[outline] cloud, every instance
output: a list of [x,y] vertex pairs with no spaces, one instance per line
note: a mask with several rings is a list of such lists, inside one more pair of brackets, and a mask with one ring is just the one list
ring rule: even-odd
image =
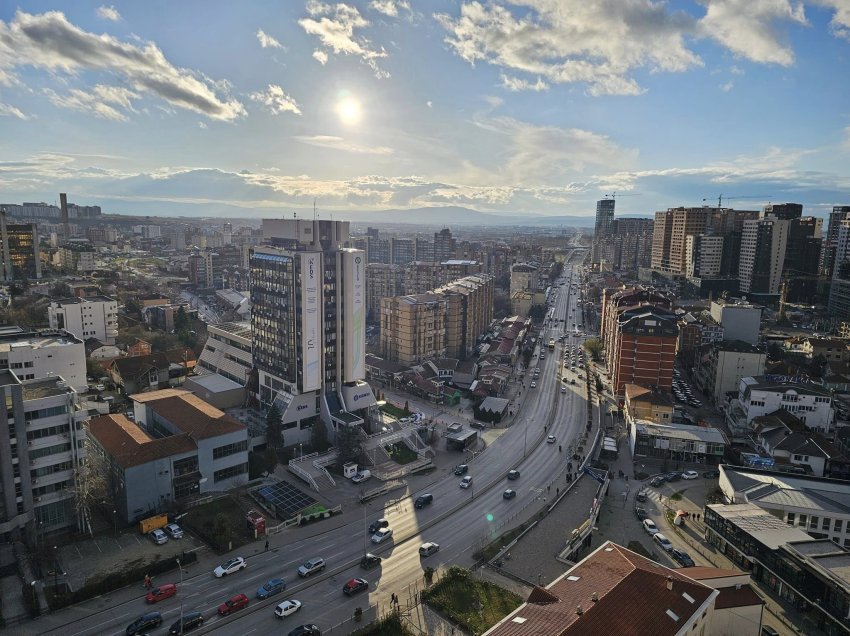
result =
[[273,48],[284,49],[283,45],[275,38],[267,34],[261,29],[256,32],[256,36],[262,48]]
[[430,100],[426,102],[426,106],[430,109],[433,108],[433,101]]
[[298,105],[293,98],[286,94],[279,85],[269,84],[267,90],[250,93],[250,99],[264,105],[275,115],[285,112],[289,112],[300,115],[301,111]]
[[133,107],[132,102],[140,97],[137,93],[122,87],[102,85],[98,84],[90,90],[71,89],[67,95],[61,95],[50,89],[44,89],[44,92],[53,104],[59,107],[66,108],[93,115],[100,118],[116,121],[125,121],[129,118],[117,106],[125,111],[136,112]]
[[0,103],[0,116],[8,116],[15,117],[22,120],[26,120],[30,118],[18,108],[12,105],[4,103]]
[[537,92],[549,90],[549,85],[538,76],[536,83],[532,83],[523,79],[501,74],[500,77],[503,87],[508,90],[514,92],[524,91],[528,90]]
[[369,6],[373,10],[388,16],[391,17],[398,17],[400,8],[409,12],[411,12],[411,8],[408,0],[372,0]]
[[[389,73],[379,67],[376,61],[387,56],[383,48],[373,48],[371,42],[363,36],[355,36],[355,30],[363,29],[370,24],[355,7],[340,3],[332,5],[313,0],[309,0],[306,9],[311,17],[299,20],[298,24],[310,35],[316,36],[324,48],[332,51],[336,54],[350,55],[358,57],[372,69],[377,77],[382,78],[389,77]],[[314,54],[314,58],[324,65],[324,62]],[[328,52],[322,51],[326,57]]]
[[0,80],[16,68],[26,66],[44,69],[53,73],[73,76],[82,71],[97,71],[122,78],[127,82],[129,90],[158,97],[173,106],[199,113],[212,119],[232,121],[247,114],[242,104],[228,95],[228,85],[224,82],[211,80],[197,71],[176,67],[168,61],[162,51],[152,41],[138,46],[121,41],[108,34],[97,35],[83,30],[68,22],[63,13],[55,11],[34,15],[18,11],[10,23],[0,22]]
[[719,88],[724,92],[729,92],[734,87],[734,83],[733,81],[729,81],[719,86],[721,87]]
[[393,154],[393,149],[385,146],[365,146],[353,143],[348,141],[343,138],[335,136],[319,135],[315,136],[294,136],[293,138],[302,143],[319,147],[335,149],[357,154],[388,155]]
[[96,14],[99,18],[114,22],[119,22],[122,18],[119,12],[115,7],[110,5],[111,6],[101,6],[96,9]]
[[700,21],[699,25],[703,35],[715,40],[731,51],[753,62],[777,64],[788,67],[794,60],[794,54],[789,45],[781,42],[775,24],[788,22],[803,25],[808,24],[805,15],[803,3],[789,0],[710,0],[707,4],[706,14]]
[[315,50],[311,56],[322,65],[325,65],[328,61],[328,57],[327,53],[321,50]]
[[[485,4],[477,1],[463,2],[458,17],[437,13],[434,17],[447,32],[446,42],[457,55],[473,65],[480,62],[538,77],[552,83],[585,83],[592,95],[614,94],[633,95],[643,91],[630,74],[636,70],[679,72],[702,64],[700,58],[685,46],[684,38],[696,28],[695,19],[681,11],[668,12],[666,4],[649,0],[606,0],[598,2],[579,0],[494,0]],[[523,10],[510,11],[509,4]]]

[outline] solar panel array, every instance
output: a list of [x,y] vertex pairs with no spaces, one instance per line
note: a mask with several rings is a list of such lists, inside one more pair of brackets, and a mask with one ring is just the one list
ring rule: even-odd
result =
[[290,484],[286,482],[280,482],[270,486],[265,486],[259,489],[259,494],[276,514],[279,519],[284,520],[291,518],[306,508],[316,503],[316,500]]

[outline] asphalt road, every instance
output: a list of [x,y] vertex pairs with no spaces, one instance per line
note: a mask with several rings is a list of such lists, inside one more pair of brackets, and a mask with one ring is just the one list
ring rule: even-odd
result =
[[[314,622],[324,629],[350,618],[357,606],[387,605],[392,592],[406,598],[406,587],[422,581],[424,568],[456,564],[471,566],[473,549],[507,529],[505,521],[516,515],[516,522],[538,509],[527,505],[532,499],[545,497],[546,486],[562,473],[569,443],[583,433],[586,416],[583,382],[568,386],[567,394],[560,394],[563,347],[560,343],[538,363],[542,370],[535,389],[530,389],[530,374],[526,376],[517,416],[512,427],[469,462],[472,487],[461,490],[458,477],[450,476],[430,487],[435,502],[422,510],[414,510],[411,497],[390,505],[375,504],[365,509],[362,519],[352,515],[349,523],[339,529],[248,558],[248,568],[220,580],[208,572],[185,578],[177,595],[152,607],[144,604],[141,586],[138,599],[80,618],[81,608],[73,608],[42,618],[42,633],[70,636],[119,635],[136,616],[153,609],[163,613],[163,626],[149,633],[161,634],[178,618],[182,603],[183,611],[201,610],[207,619],[203,627],[191,633],[242,634],[286,633],[301,623]],[[558,337],[572,322],[569,312],[577,301],[567,284],[558,288],[554,316],[566,322],[551,322],[540,341],[544,348],[550,337]],[[381,545],[371,545],[366,529],[369,523],[380,516],[388,519],[395,536]],[[252,598],[249,606],[225,618],[215,614],[219,604],[239,592]],[[273,577],[283,577],[289,585],[286,591],[262,602],[255,599],[256,589]],[[328,569],[307,579],[298,579],[296,567],[312,557],[324,557]],[[293,597],[304,603],[299,613],[281,620],[272,614],[277,602]],[[348,599],[342,592],[344,583],[354,577],[364,577],[371,583],[368,591]],[[383,557],[382,566],[366,572],[357,565],[365,550]],[[430,540],[441,545],[440,552],[420,560],[419,545]],[[521,478],[508,482],[505,476],[512,467],[521,470]],[[517,497],[506,501],[501,494],[508,486],[517,492]],[[60,617],[73,622],[66,627],[50,629]],[[546,443],[545,436],[556,435],[557,443]],[[570,277],[570,266],[565,266],[565,276]]]

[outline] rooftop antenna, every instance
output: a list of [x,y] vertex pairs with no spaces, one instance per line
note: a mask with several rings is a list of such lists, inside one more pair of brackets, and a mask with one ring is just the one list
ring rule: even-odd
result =
[[314,221],[317,220],[317,200],[318,199],[314,198],[314,203],[313,207],[314,215]]

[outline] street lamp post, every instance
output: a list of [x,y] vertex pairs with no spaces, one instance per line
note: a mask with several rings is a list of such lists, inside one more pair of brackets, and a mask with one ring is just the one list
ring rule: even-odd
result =
[[183,610],[182,593],[183,575],[182,564],[179,558],[175,560],[178,565],[180,576],[180,589],[181,597],[180,612],[178,633],[183,635]]
[[53,593],[55,598],[57,594],[58,578],[58,560],[57,558],[58,550],[57,546],[53,546],[54,566],[54,586]]
[[116,538],[118,533],[117,530],[117,509],[113,509],[113,519],[114,531],[114,535]]

